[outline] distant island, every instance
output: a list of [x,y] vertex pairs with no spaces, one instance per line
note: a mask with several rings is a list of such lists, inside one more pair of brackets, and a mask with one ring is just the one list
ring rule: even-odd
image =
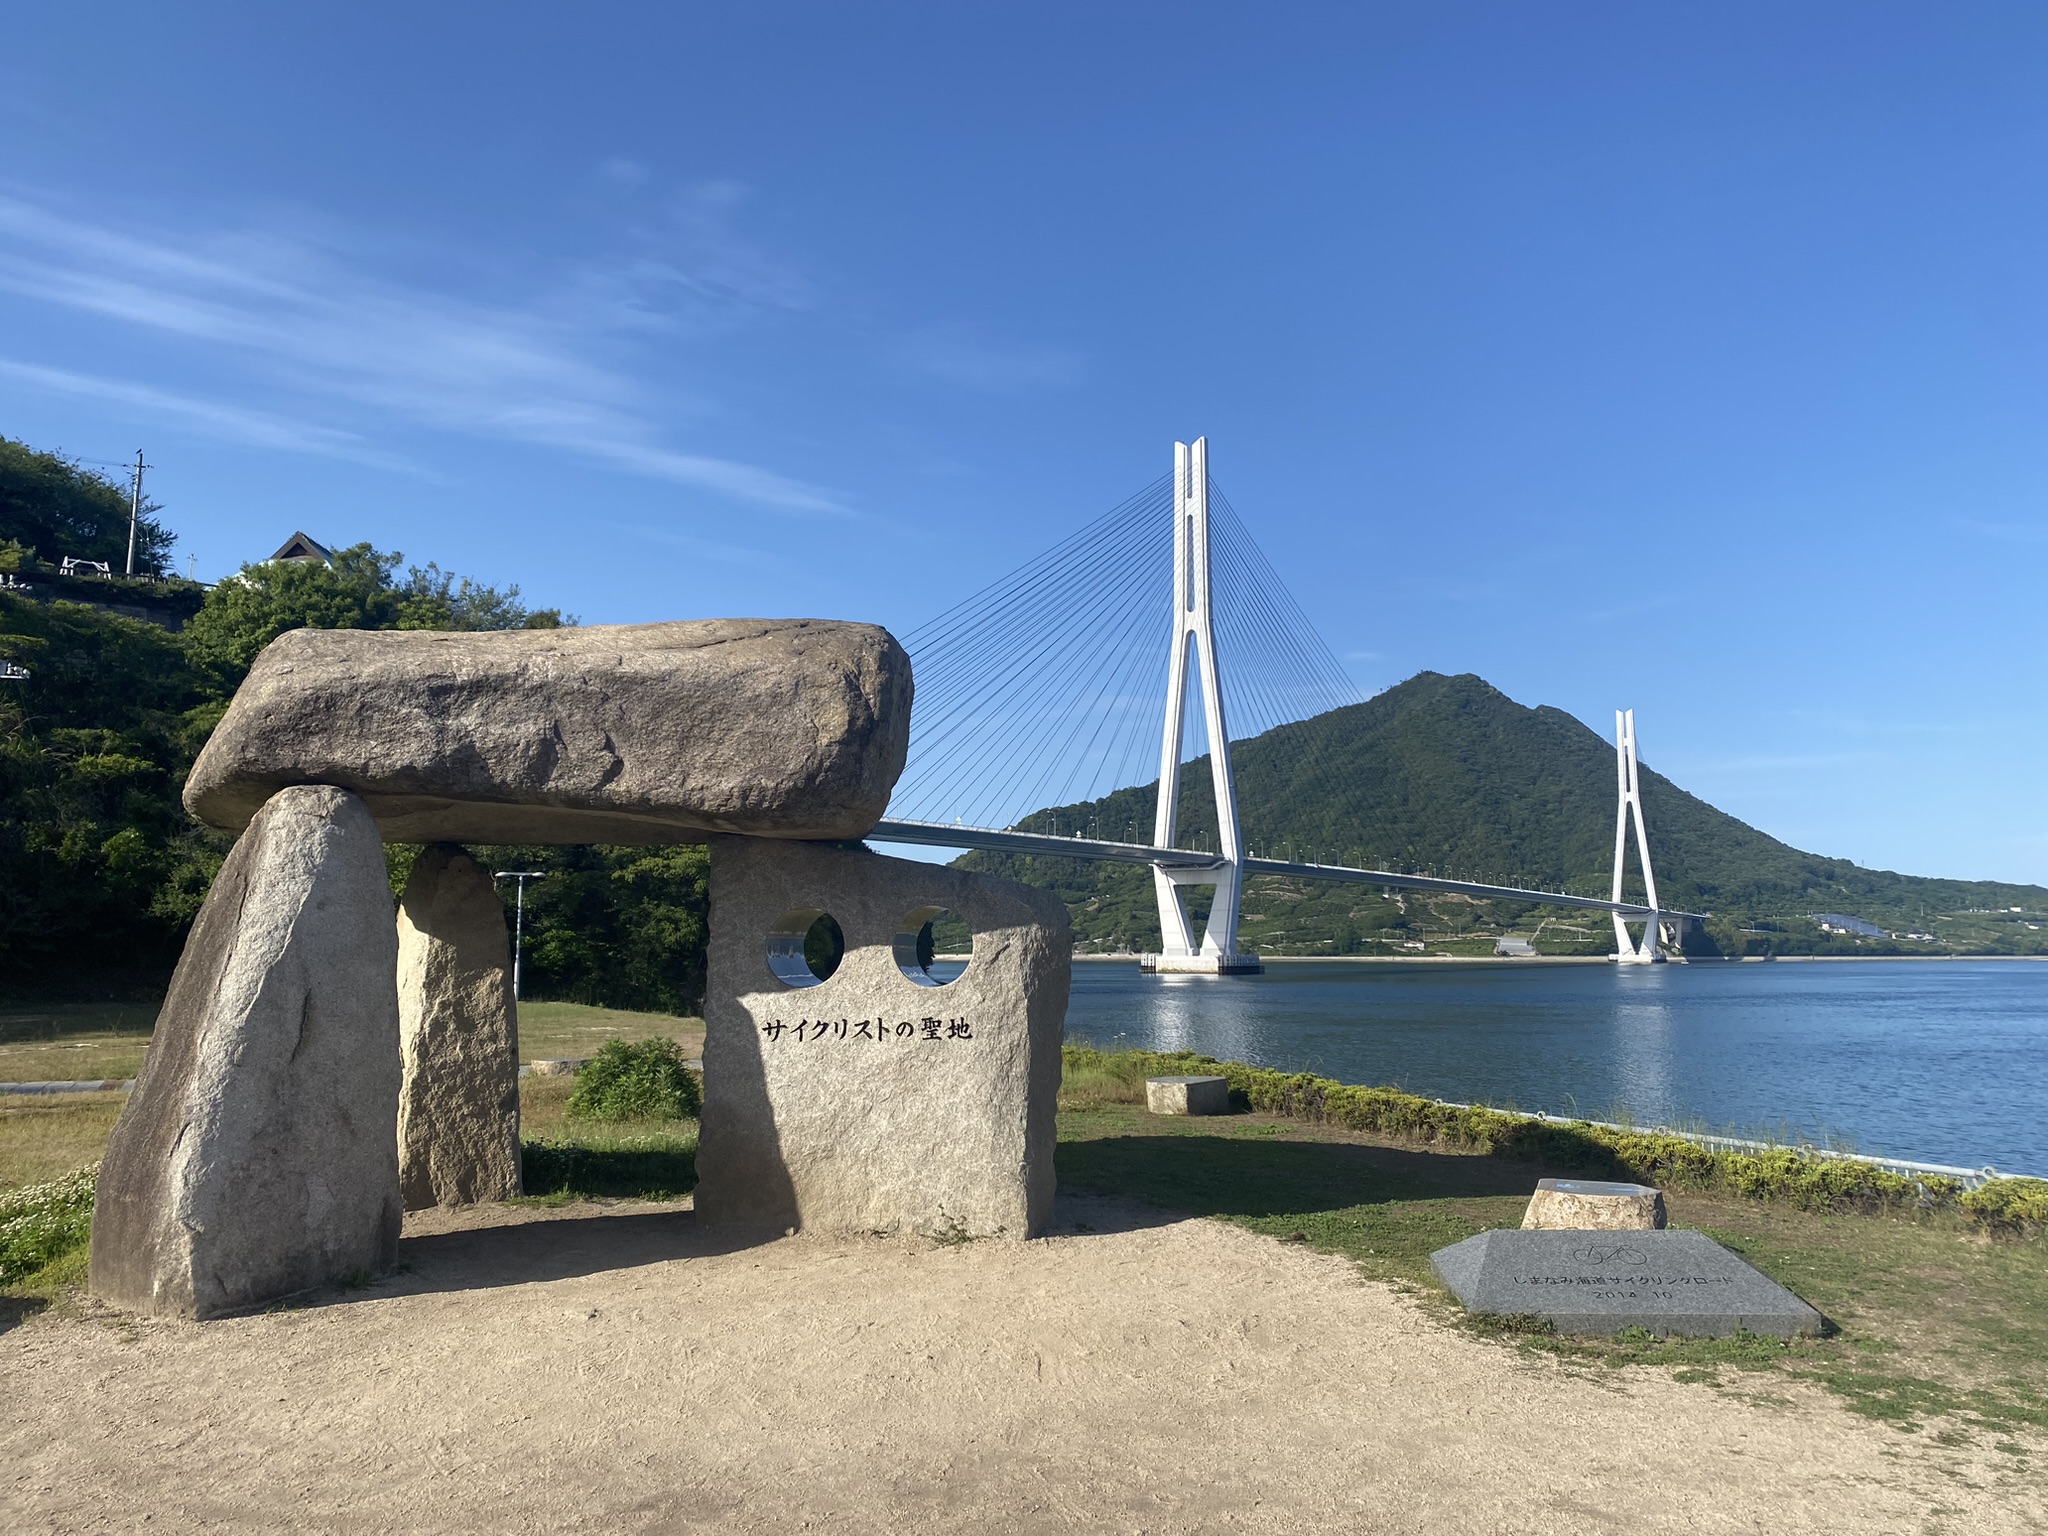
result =
[[[1522,706],[1476,676],[1424,672],[1368,700],[1234,744],[1232,754],[1246,843],[1258,855],[1398,870],[1604,896],[1612,874],[1614,746],[1564,710]],[[2048,954],[2048,887],[1901,875],[1798,850],[1709,805],[1645,766],[1644,793],[1660,899],[1668,907],[1712,914],[1687,950],[1700,957]],[[1614,948],[1610,921],[1599,912],[1258,877],[1247,883],[1241,941],[1266,955],[1490,954],[1501,939],[1523,939],[1540,955],[1604,955]],[[975,852],[959,862],[1057,891],[1070,906],[1078,949],[1113,952],[1156,948],[1159,934],[1149,871],[1140,867]],[[1034,813],[1019,828],[1148,842],[1157,783]],[[1180,815],[1183,846],[1216,846],[1206,756],[1184,775]],[[1630,899],[1642,899],[1631,868]],[[1207,890],[1191,888],[1197,912]]]

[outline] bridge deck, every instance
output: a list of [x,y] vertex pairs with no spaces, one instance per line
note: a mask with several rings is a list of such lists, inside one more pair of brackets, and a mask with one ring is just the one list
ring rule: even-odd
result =
[[[1190,869],[1216,869],[1224,861],[1209,852],[930,822],[883,820],[868,835],[867,840]],[[1243,861],[1244,873],[1462,894],[1478,898],[1601,910],[1635,918],[1661,917],[1699,920],[1703,915],[1593,897],[1410,874],[1249,857]]]

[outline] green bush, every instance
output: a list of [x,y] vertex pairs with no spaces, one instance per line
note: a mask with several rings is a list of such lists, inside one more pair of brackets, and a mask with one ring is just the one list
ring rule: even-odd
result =
[[570,1117],[603,1121],[695,1118],[702,1104],[698,1081],[686,1066],[680,1049],[672,1039],[659,1038],[636,1043],[611,1039],[579,1074],[565,1110]]
[[97,1166],[93,1165],[56,1180],[0,1194],[0,1285],[13,1285],[89,1243]]
[[1583,1121],[1563,1124],[1485,1108],[1452,1106],[1390,1088],[1349,1085],[1303,1073],[1291,1074],[1200,1056],[1195,1053],[1105,1052],[1069,1046],[1064,1053],[1066,1081],[1093,1086],[1113,1080],[1141,1083],[1148,1076],[1212,1073],[1228,1078],[1234,1107],[1404,1140],[1442,1145],[1578,1171],[1591,1176],[1789,1201],[1809,1210],[1881,1211],[1905,1207],[1959,1210],[1975,1223],[1997,1233],[2026,1234],[2048,1230],[2048,1181],[2004,1178],[1965,1195],[1952,1179],[1909,1177],[1864,1162],[1818,1156],[1804,1148],[1718,1149],[1669,1133],[1624,1130]]
[[1961,1196],[1958,1203],[1973,1220],[1993,1230],[2013,1234],[2027,1234],[2048,1231],[2048,1180],[2020,1177],[1995,1179]]

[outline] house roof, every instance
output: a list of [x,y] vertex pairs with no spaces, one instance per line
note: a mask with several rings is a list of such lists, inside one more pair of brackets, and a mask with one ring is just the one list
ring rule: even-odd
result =
[[329,550],[302,531],[295,531],[292,536],[269,558],[274,561],[285,560],[314,561],[332,565],[332,556]]

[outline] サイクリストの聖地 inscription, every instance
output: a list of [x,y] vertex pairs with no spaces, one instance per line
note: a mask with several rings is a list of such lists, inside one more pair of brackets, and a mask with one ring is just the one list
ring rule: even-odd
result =
[[877,1044],[965,1041],[974,1040],[973,1024],[965,1017],[941,1018],[928,1016],[915,1020],[890,1020],[879,1018],[816,1020],[805,1018],[790,1022],[774,1018],[758,1027],[766,1041],[781,1043],[815,1043],[823,1041],[871,1042]]

